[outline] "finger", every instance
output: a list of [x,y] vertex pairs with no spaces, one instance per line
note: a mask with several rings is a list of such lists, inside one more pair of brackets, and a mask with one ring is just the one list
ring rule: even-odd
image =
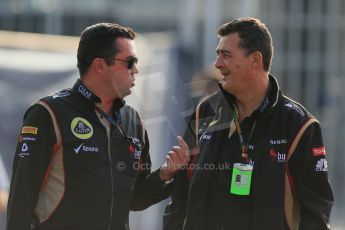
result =
[[180,147],[184,149],[186,156],[187,154],[189,158],[189,148],[187,144],[181,136],[177,136],[178,142]]
[[169,154],[170,157],[172,158],[173,164],[178,164],[182,161],[181,160],[179,156],[179,152],[177,151],[170,151]]
[[181,136],[177,136],[177,138],[179,145],[180,146],[185,149],[188,149],[188,145],[187,144]]
[[176,158],[174,163],[176,164],[183,165],[189,162],[190,158],[188,152],[187,154],[185,153],[186,151],[180,147],[179,146],[175,146],[172,148],[175,152],[174,155],[176,155]]
[[179,146],[180,148],[173,149],[178,152],[180,159],[183,160],[183,163],[186,163],[186,161],[189,161],[190,157],[190,151],[188,146],[184,140],[180,137],[178,136],[180,146]]
[[176,152],[169,151],[171,152],[168,153],[170,154],[166,156],[167,168],[169,170],[175,171],[180,169],[181,167],[179,162],[177,162],[177,161],[174,157],[176,154]]
[[175,155],[177,153],[175,153],[171,151],[170,151],[166,157],[167,167],[167,168],[171,170],[173,169],[174,171],[177,166],[175,165],[178,165],[178,162]]
[[173,163],[173,161],[169,154],[170,154],[171,150],[168,154],[168,156],[167,154],[165,158],[166,160],[166,166],[168,167],[172,165]]
[[177,153],[179,158],[180,162],[183,161],[182,163],[186,163],[184,162],[189,159],[189,150],[187,149],[185,149],[179,146],[173,146],[172,149],[173,150]]
[[179,146],[173,146],[172,149],[172,151],[178,152],[183,151],[183,148]]

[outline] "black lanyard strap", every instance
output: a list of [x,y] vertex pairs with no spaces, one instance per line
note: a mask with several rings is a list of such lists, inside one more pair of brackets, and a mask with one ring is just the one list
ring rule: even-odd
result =
[[247,143],[246,144],[244,138],[238,119],[238,111],[236,107],[234,109],[234,120],[236,127],[236,128],[240,142],[241,146],[242,154],[242,158],[244,163],[248,163],[249,161],[249,154],[248,150],[249,142],[251,138],[255,128],[257,122],[257,118],[255,121],[251,129],[251,131],[247,141]]
[[110,115],[107,113],[106,113],[98,107],[96,105],[96,110],[104,117],[113,125],[119,128],[119,129],[125,138],[130,140],[132,142],[131,138],[129,138],[122,125],[121,115],[120,111],[116,112],[115,117],[117,119],[115,119]]

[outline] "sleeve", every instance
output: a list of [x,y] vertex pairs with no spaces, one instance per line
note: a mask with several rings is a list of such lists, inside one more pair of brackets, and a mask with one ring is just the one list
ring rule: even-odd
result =
[[[178,230],[183,229],[183,226],[186,213],[187,202],[189,187],[189,180],[192,173],[193,165],[196,159],[196,153],[195,128],[195,120],[191,119],[187,128],[184,135],[184,139],[188,145],[192,153],[191,160],[185,170],[180,170],[177,174],[175,178],[173,191],[171,195],[171,202],[166,206],[163,217],[163,230]],[[196,117],[193,113],[192,118]]]
[[7,173],[0,153],[0,215],[6,210],[7,206],[8,197],[9,193],[8,194],[9,186],[9,181]]
[[148,136],[145,130],[145,145],[143,149],[139,173],[136,180],[133,194],[132,201],[131,210],[135,211],[139,211],[147,208],[152,205],[161,201],[169,197],[171,193],[172,189],[172,183],[167,184],[159,178],[159,169],[155,170],[156,171],[151,172],[151,161],[149,151],[149,141]]
[[10,194],[8,206],[7,221],[7,230],[29,230],[34,217],[34,213],[33,212],[37,201],[38,195],[45,171],[49,164],[52,147],[56,141],[55,135],[51,118],[47,110],[40,105],[34,105],[25,113],[23,123],[19,136],[13,163],[13,170],[10,188]]
[[332,191],[328,179],[328,170],[326,157],[327,153],[323,143],[321,128],[319,123],[313,123],[304,133],[296,149],[289,162],[289,167],[291,174],[295,180],[295,195],[301,207],[301,221],[299,227],[300,230],[324,229],[330,229],[329,222],[331,209],[334,200]]

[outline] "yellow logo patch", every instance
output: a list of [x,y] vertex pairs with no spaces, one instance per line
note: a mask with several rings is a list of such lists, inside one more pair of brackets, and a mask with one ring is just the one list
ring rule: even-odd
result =
[[80,139],[89,139],[93,134],[93,128],[91,124],[85,119],[80,117],[77,117],[73,119],[71,123],[71,130],[74,135],[75,136]]
[[21,132],[23,134],[35,134],[35,136],[38,132],[38,128],[37,127],[27,126],[23,126]]

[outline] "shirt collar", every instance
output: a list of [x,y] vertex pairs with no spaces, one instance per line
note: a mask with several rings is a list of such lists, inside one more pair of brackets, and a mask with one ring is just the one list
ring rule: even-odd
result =
[[[82,98],[88,102],[93,104],[101,109],[102,108],[101,103],[101,99],[90,90],[86,87],[80,79],[78,79],[74,85],[73,88],[74,91],[78,93],[81,97]],[[114,112],[116,112],[117,111],[125,105],[125,101],[123,99],[119,98],[118,98],[114,100],[114,106],[113,104]]]
[[[251,117],[256,117],[260,115],[273,108],[276,104],[278,100],[279,94],[279,88],[276,78],[271,75],[269,75],[269,87],[265,98],[261,104],[251,115]],[[224,90],[221,83],[219,83],[219,87],[227,102],[233,109],[236,104],[236,97],[233,95]]]
[[99,97],[97,96],[90,90],[84,85],[80,79],[78,79],[74,85],[73,88],[81,97],[90,102],[96,102],[100,103],[101,101]]

